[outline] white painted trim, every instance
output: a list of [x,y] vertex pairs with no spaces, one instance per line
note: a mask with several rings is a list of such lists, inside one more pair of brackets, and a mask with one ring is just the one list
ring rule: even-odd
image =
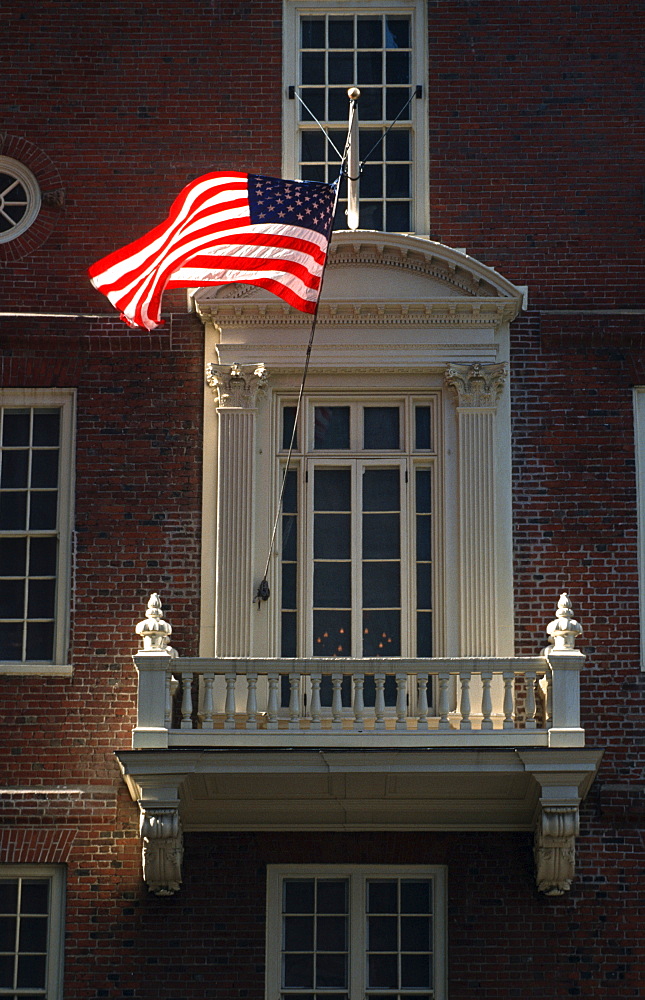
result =
[[60,865],[28,865],[24,864],[4,865],[0,866],[0,879],[28,878],[49,879],[50,889],[47,952],[47,986],[46,993],[48,1000],[62,1000],[63,996],[64,935],[65,923],[65,867]]
[[638,560],[639,595],[640,635],[640,665],[641,671],[645,671],[645,386],[634,386],[633,391],[635,467],[636,481],[636,501],[638,538],[637,542]]
[[411,105],[413,144],[412,161],[413,221],[414,233],[425,235],[430,232],[429,201],[429,138],[428,115],[428,46],[427,5],[420,0],[409,0],[403,3],[399,0],[328,0],[324,3],[308,0],[283,0],[283,177],[294,177],[297,169],[298,101],[288,97],[289,87],[297,82],[298,36],[298,24],[301,16],[315,16],[331,12],[348,14],[359,13],[394,13],[401,16],[409,15],[412,21],[413,75],[412,86],[423,85],[423,95],[421,99],[414,98]]
[[281,993],[281,974],[282,885],[285,878],[349,878],[349,1000],[361,1000],[367,993],[364,957],[366,953],[365,886],[369,878],[415,878],[431,880],[433,884],[431,917],[433,938],[433,961],[434,983],[430,992],[436,1000],[447,1000],[446,967],[447,939],[447,867],[435,865],[334,865],[297,864],[293,865],[267,865],[266,938],[266,1000],[279,1000]]
[[0,674],[43,675],[70,675],[72,668],[68,666],[70,610],[73,601],[72,562],[72,542],[74,515],[76,412],[76,390],[72,388],[66,389],[43,389],[10,388],[0,390],[0,405],[7,407],[60,408],[61,416],[60,429],[58,513],[59,554],[55,616],[54,654],[53,662],[23,661],[0,661]]
[[24,164],[11,157],[0,156],[0,171],[8,173],[21,183],[27,195],[27,202],[25,214],[12,228],[0,234],[0,244],[9,242],[19,237],[29,229],[39,214],[41,206],[41,192],[35,176]]

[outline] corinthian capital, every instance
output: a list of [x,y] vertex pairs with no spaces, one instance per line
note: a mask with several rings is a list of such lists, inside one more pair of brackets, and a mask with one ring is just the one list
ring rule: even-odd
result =
[[457,398],[457,402],[460,407],[476,407],[495,408],[503,387],[507,374],[507,364],[485,365],[476,363],[471,365],[452,364],[446,370],[444,376],[446,384],[453,389]]
[[266,370],[263,364],[251,365],[219,365],[210,363],[206,368],[206,380],[217,396],[219,408],[233,408],[252,409],[255,405],[257,395],[265,390],[267,379]]

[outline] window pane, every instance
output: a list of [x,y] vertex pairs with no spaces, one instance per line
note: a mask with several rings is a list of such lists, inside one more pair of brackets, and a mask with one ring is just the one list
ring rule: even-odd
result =
[[29,546],[29,572],[31,576],[39,576],[54,575],[56,572],[57,556],[57,538],[31,538]]
[[[284,657],[295,657],[297,654],[297,616],[296,612],[283,612],[281,616],[281,655]],[[286,705],[289,700],[287,695]]]
[[351,17],[341,17],[339,18],[329,18],[329,48],[354,48],[354,19]]
[[28,482],[29,450],[5,451],[2,454],[2,467],[0,479],[0,488],[27,488]]
[[432,886],[430,880],[403,880],[401,883],[401,909],[403,913],[414,914],[429,914],[431,911],[431,892]]
[[21,919],[20,926],[20,942],[19,946],[22,951],[29,952],[45,952],[47,945],[47,916],[37,917],[25,917]]
[[368,986],[371,988],[391,988],[396,989],[398,985],[398,963],[396,954],[390,955],[377,953],[368,955]]
[[5,914],[14,914],[17,912],[18,892],[18,879],[2,879],[0,882],[0,913]]
[[0,573],[9,576],[24,575],[26,571],[26,558],[27,542],[25,538],[0,538]]
[[51,660],[53,655],[53,622],[30,622],[27,626],[27,634],[26,657],[29,660]]
[[56,487],[58,482],[58,450],[34,450],[32,457],[32,470],[31,483],[32,487]]
[[395,232],[408,232],[411,230],[410,209],[410,203],[386,202],[386,222],[388,231]]
[[22,411],[4,411],[3,426],[2,444],[6,446],[20,446],[29,444],[30,424],[30,414],[28,410]]
[[413,952],[422,951],[426,952],[431,950],[431,924],[429,916],[418,916],[414,917],[401,917],[401,947],[403,951]]
[[431,445],[430,424],[430,406],[415,406],[415,448],[418,450],[430,449]]
[[5,916],[0,918],[0,952],[15,949],[16,931],[17,922],[15,916]]
[[343,879],[341,880],[319,880],[317,887],[317,904],[319,913],[347,913],[348,887],[347,880]]
[[288,563],[283,566],[282,575],[282,605],[283,609],[296,610],[296,565],[292,563]]
[[361,203],[360,210],[361,228],[375,230],[379,231],[383,229],[383,205],[375,203]]
[[313,630],[314,634],[313,655],[318,656],[351,656],[351,612],[347,610],[319,610],[315,609],[313,613]]
[[366,84],[381,84],[383,81],[383,73],[382,56],[380,52],[364,52],[357,55],[357,79],[358,85],[362,87]]
[[303,18],[301,24],[301,30],[302,44],[303,48],[325,48],[325,23],[324,18]]
[[316,988],[341,988],[347,985],[347,954],[318,953],[316,961]]
[[409,130],[396,128],[389,132],[385,139],[385,146],[387,153],[385,158],[387,162],[402,160],[409,161],[411,156],[410,149],[410,134]]
[[388,513],[384,514],[366,513],[363,517],[363,559],[398,559],[400,554],[400,525],[398,513]]
[[361,96],[359,104],[359,110],[361,121],[383,121],[383,93],[382,89],[373,87],[363,87],[361,90]]
[[401,84],[410,82],[410,52],[389,51],[386,56],[386,80],[388,84]]
[[416,655],[420,657],[432,657],[432,612],[417,612],[417,648]]
[[351,564],[347,562],[319,562],[314,563],[314,607],[319,608],[349,608],[351,604]]
[[430,470],[417,470],[416,475],[416,509],[418,514],[431,512],[431,489]]
[[357,24],[357,42],[358,48],[381,48],[383,45],[383,26],[381,18],[371,18],[359,17]]
[[[303,131],[301,148],[303,161],[325,161],[326,138],[322,132],[318,131]],[[285,407],[285,410],[290,409],[295,416],[295,407]]]
[[[297,406],[285,406],[282,413],[283,421],[282,448],[288,450],[290,446],[294,428]],[[297,436],[297,432],[294,441],[294,446],[297,450],[298,445]]]
[[284,944],[285,950],[302,951],[313,950],[314,938],[314,923],[313,916],[298,916],[290,917],[286,916],[284,920],[283,930],[284,934]]
[[[306,108],[300,104],[300,112],[301,120],[306,121],[312,121],[312,115],[321,120],[325,118],[325,93],[324,89],[317,89],[310,87],[306,87],[302,89],[301,96]],[[311,115],[307,110],[307,107],[311,111]]]
[[283,561],[296,561],[297,551],[297,529],[296,531],[297,520],[295,515],[283,515],[282,522],[282,551]]
[[314,517],[314,559],[339,559],[344,560],[350,558],[351,539],[350,535],[351,527],[351,514],[338,514],[316,513]]
[[314,413],[314,449],[348,449],[349,445],[350,410],[348,406],[336,407],[324,407],[316,406]]
[[31,530],[51,530],[56,528],[57,506],[58,497],[56,491],[32,491],[30,497],[30,507],[29,526]]
[[373,610],[363,612],[363,656],[369,657],[376,656],[401,656],[400,618],[400,610]]
[[363,561],[363,608],[400,608],[400,564],[397,560],[392,562],[376,561]]
[[0,622],[0,658],[4,660],[22,660],[22,648],[23,626],[20,622]]
[[400,483],[400,475],[398,467],[385,469],[365,469],[363,476],[363,511],[399,511]]
[[24,614],[25,579],[18,580],[0,580],[0,618],[22,618]]
[[314,510],[319,511],[349,511],[351,507],[351,484],[350,471],[346,469],[325,469],[319,468],[315,470],[314,485]]
[[347,920],[345,916],[319,916],[317,919],[317,933],[316,937],[318,950],[323,951],[330,951],[338,952],[346,950],[347,946]]
[[409,19],[404,19],[386,18],[386,48],[405,48],[410,46],[410,23]]
[[325,56],[324,52],[303,52],[302,56],[301,79],[303,84],[325,84]]
[[284,891],[283,908],[285,913],[314,913],[314,890],[315,884],[313,879],[301,880],[289,879],[284,881]]
[[[410,173],[409,166],[404,164],[398,165],[395,164],[386,166],[386,196],[389,198],[410,198]],[[394,206],[388,205],[388,210],[394,209]]]
[[364,407],[364,448],[369,449],[376,449],[383,450],[400,448],[399,407]]
[[397,880],[371,880],[368,882],[367,905],[367,909],[369,913],[397,913]]
[[27,492],[7,492],[0,494],[0,530],[24,530],[26,526]]
[[283,987],[313,987],[313,954],[295,954],[285,953],[283,957]]
[[57,446],[59,443],[59,435],[60,415],[58,410],[47,411],[45,410],[39,410],[34,412],[33,425],[33,442],[34,446]]
[[14,985],[13,979],[14,975],[14,964],[15,960],[13,955],[0,955],[0,987],[5,988],[12,988]]
[[[339,84],[343,86],[343,91],[334,94],[334,107],[336,107],[343,94],[348,114],[349,108],[349,100],[345,90],[355,82],[354,55],[351,53],[330,53],[328,57],[328,82],[330,85]],[[332,105],[330,92],[330,118],[334,119],[340,116],[331,111]]]
[[370,916],[368,919],[368,950],[373,951],[396,951],[398,948],[398,924],[396,916]]
[[423,987],[428,988],[431,983],[431,963],[429,955],[411,954],[401,954],[401,986],[409,988],[416,987]]
[[382,166],[379,162],[378,164],[369,164],[364,167],[361,175],[360,186],[360,193],[363,198],[379,198],[383,196],[383,171]]

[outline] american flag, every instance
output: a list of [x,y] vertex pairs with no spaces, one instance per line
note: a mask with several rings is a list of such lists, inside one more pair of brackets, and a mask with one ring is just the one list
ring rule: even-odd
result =
[[214,172],[193,180],[177,197],[166,221],[132,243],[98,261],[88,270],[93,285],[105,294],[127,324],[153,330],[160,322],[161,299],[164,289],[243,282],[261,286],[303,312],[315,312],[333,219],[336,185],[288,180],[235,172]]

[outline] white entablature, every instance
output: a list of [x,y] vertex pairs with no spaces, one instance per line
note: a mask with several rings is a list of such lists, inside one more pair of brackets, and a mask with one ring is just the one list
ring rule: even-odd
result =
[[[522,308],[523,290],[465,253],[418,237],[362,231],[337,233],[333,235],[320,301],[313,363],[319,369],[357,368],[366,371],[385,358],[399,369],[439,367],[455,362],[495,363],[507,359],[505,330]],[[275,296],[251,285],[238,284],[192,290],[190,299],[218,344],[220,363],[254,363],[261,345],[271,346],[271,368],[283,371],[300,369],[311,317],[294,309]]]

